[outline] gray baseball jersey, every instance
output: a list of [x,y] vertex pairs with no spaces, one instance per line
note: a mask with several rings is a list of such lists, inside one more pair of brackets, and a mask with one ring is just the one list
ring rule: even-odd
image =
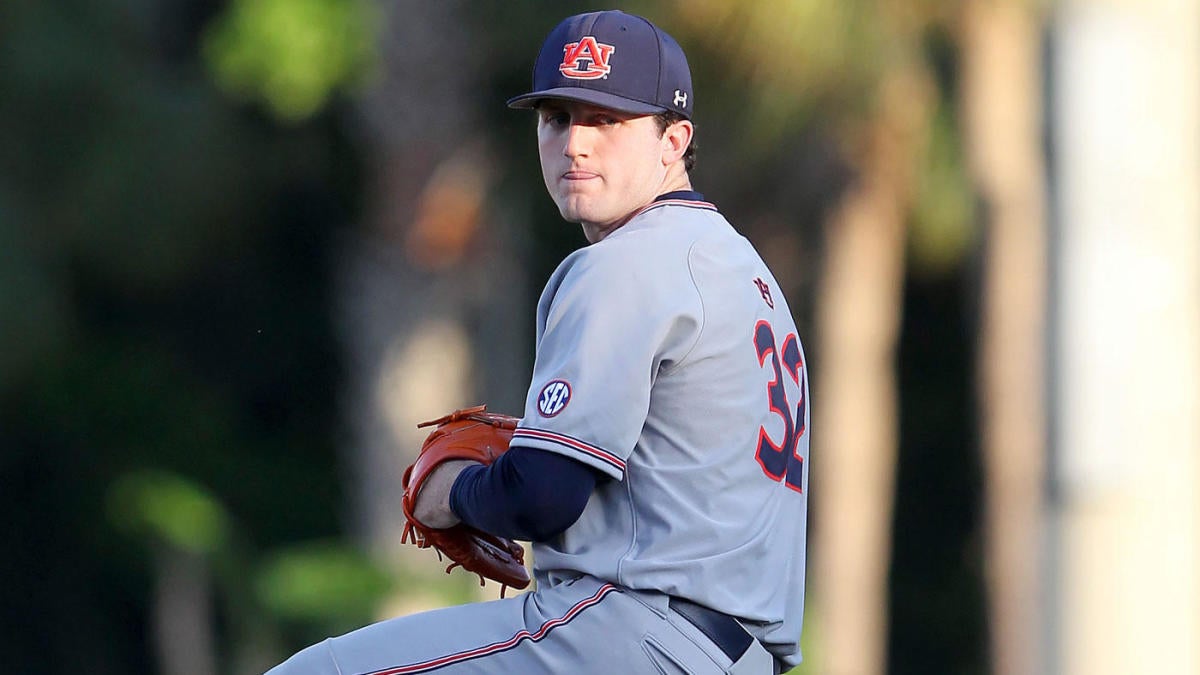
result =
[[632,589],[653,590],[687,599],[741,619],[751,633],[787,665],[798,664],[804,593],[809,435],[808,384],[803,350],[787,303],[762,259],[710,203],[667,199],[650,204],[603,240],[576,251],[562,262],[545,288],[538,307],[536,363],[524,415],[512,443],[565,454],[594,467],[614,479],[599,484],[578,521],[554,540],[533,545],[534,571],[539,584],[551,584],[583,573]]
[[[772,654],[787,666],[798,665],[804,586],[808,435],[807,379],[802,348],[786,303],[760,257],[709,203],[668,199],[651,204],[606,238],[569,256],[552,276],[539,303],[535,373],[526,412],[512,442],[566,454],[611,476],[597,487],[580,518],[557,539],[533,546],[537,590],[514,598],[465,605],[383,621],[309,647],[271,671],[268,675],[398,675],[422,673],[667,673],[757,675],[772,672]],[[679,609],[672,595],[735,617],[759,640],[737,656]]]

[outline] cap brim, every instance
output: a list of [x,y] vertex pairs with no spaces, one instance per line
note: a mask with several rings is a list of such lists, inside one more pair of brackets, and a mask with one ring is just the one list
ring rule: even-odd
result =
[[664,112],[666,108],[605,92],[575,87],[559,87],[521,95],[508,100],[507,104],[509,108],[527,109],[536,107],[538,101],[545,99],[553,99],[577,101],[631,114],[648,115]]

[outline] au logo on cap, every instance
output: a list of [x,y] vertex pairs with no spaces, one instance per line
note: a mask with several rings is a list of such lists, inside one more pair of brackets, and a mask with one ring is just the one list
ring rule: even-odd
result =
[[609,59],[615,50],[615,46],[599,43],[591,36],[585,36],[580,41],[564,44],[564,56],[563,61],[559,68],[560,73],[566,77],[574,79],[595,79],[606,77],[610,71]]

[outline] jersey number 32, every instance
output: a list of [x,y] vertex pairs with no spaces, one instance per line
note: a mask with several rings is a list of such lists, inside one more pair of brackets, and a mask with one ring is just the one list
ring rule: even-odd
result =
[[[798,452],[799,443],[805,432],[806,406],[806,386],[802,357],[797,336],[789,332],[778,349],[773,328],[768,321],[759,321],[755,326],[754,343],[760,367],[770,358],[773,369],[773,378],[767,388],[770,410],[782,418],[784,429],[782,439],[778,442],[772,439],[766,428],[760,426],[757,445],[756,458],[764,473],[774,481],[783,481],[789,488],[803,493],[804,458]],[[788,400],[784,379],[785,371],[794,384],[798,386],[799,400],[794,412]]]

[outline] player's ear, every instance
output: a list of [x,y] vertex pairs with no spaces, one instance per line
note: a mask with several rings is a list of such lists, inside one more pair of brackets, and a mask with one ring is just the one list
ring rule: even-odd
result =
[[683,119],[669,125],[662,135],[662,160],[664,165],[670,165],[681,160],[691,142],[694,131],[694,126],[690,120]]

